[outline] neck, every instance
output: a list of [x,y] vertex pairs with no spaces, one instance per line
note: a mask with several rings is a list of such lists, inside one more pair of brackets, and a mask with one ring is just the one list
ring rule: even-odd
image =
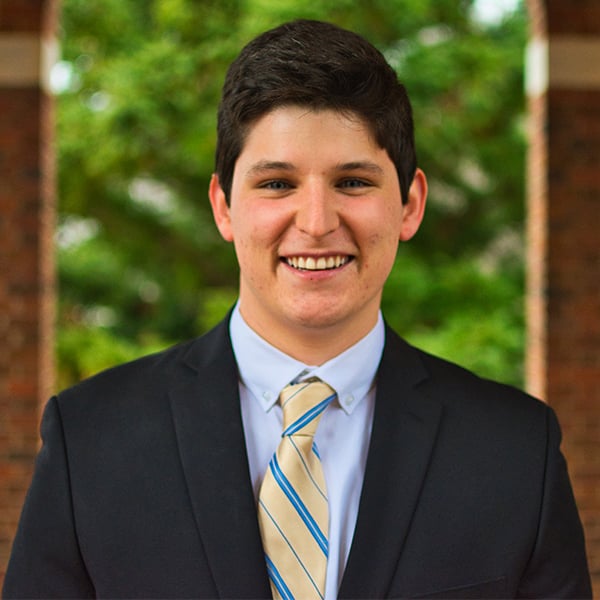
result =
[[315,327],[293,324],[286,327],[273,328],[269,323],[268,327],[260,322],[247,319],[241,306],[240,313],[248,325],[260,336],[270,344],[282,352],[306,365],[319,366],[337,356],[355,344],[368,334],[377,323],[378,312],[372,318],[359,323],[337,323],[327,326],[320,325]]

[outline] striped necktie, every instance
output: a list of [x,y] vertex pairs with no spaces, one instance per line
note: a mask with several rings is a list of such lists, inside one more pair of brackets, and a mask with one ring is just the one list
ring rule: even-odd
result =
[[279,446],[269,464],[259,495],[258,517],[273,598],[286,600],[299,599],[305,600],[324,598],[328,550],[328,506],[324,476],[318,452],[313,440],[322,413],[336,395],[332,388],[320,380],[314,378],[301,383],[289,385],[281,392],[280,401],[283,411],[284,428]]

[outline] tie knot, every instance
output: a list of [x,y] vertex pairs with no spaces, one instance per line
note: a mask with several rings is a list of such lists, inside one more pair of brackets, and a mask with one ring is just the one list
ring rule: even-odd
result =
[[290,384],[283,389],[280,395],[280,401],[283,411],[284,430],[282,435],[292,435],[296,434],[314,436],[322,413],[331,401],[335,398],[336,394],[332,388],[321,380],[315,379],[306,381],[296,384]]

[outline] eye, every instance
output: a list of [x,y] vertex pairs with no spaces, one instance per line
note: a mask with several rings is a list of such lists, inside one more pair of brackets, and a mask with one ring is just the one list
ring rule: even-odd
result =
[[285,191],[291,189],[292,185],[287,182],[283,180],[272,180],[261,183],[258,187],[264,189],[276,191]]
[[363,179],[355,178],[348,178],[344,179],[338,183],[338,187],[347,190],[360,190],[365,188],[372,187],[371,183]]

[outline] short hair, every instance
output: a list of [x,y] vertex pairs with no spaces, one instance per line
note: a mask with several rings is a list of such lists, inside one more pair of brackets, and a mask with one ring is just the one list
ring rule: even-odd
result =
[[218,112],[216,159],[216,172],[228,202],[230,197],[234,168],[252,124],[266,114],[283,106],[300,106],[315,110],[331,110],[356,114],[365,122],[378,145],[387,152],[397,171],[403,204],[407,202],[409,189],[415,174],[416,166],[412,111],[406,90],[380,51],[359,35],[329,23],[310,20],[296,20],[281,25],[260,35],[247,44],[229,67],[225,80]]

